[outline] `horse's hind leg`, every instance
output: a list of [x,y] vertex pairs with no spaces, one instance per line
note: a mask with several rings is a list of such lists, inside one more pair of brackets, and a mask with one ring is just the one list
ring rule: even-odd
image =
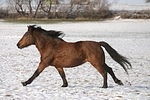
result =
[[120,84],[118,85],[122,85],[124,84],[120,81],[122,80],[118,80],[118,78],[116,78],[116,77],[112,69],[113,68],[111,68],[106,64],[105,63],[104,68],[112,77],[115,83]]
[[104,81],[103,79],[104,84],[103,82],[103,87],[101,88],[107,88],[108,87],[107,82],[107,72],[101,68],[99,67],[95,67],[98,71],[103,77]]
[[103,65],[98,64],[100,63],[96,64],[93,64],[91,63],[98,71],[103,77],[104,80],[103,83],[104,81],[102,89],[103,88],[107,88],[108,87],[107,82],[107,71],[104,70],[102,66]]
[[63,81],[63,83],[62,87],[67,87],[68,86],[68,82],[67,82],[65,74],[63,68],[59,67],[56,67],[56,68],[58,71]]

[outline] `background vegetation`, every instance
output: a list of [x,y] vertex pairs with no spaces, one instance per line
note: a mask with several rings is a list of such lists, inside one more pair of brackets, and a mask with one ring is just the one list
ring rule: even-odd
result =
[[70,0],[64,1],[66,0],[7,0],[7,9],[2,11],[1,9],[1,18],[10,18],[14,19],[19,18],[24,18],[33,19],[38,18],[55,19],[63,19],[61,18],[68,19],[84,18],[93,19],[97,19],[111,17],[111,12],[109,11],[109,7],[110,5],[107,0]]
[[[132,11],[111,11],[110,8],[111,4],[107,1],[109,0],[7,0],[7,7],[6,9],[0,8],[0,18],[5,19],[15,19],[19,20],[19,19],[23,20],[44,19],[42,20],[49,19],[62,19],[60,20],[69,19],[88,20],[97,20],[101,19],[112,18],[116,16],[120,16],[122,18],[134,18],[138,19],[140,18],[145,19],[149,19],[150,17],[150,10]],[[148,2],[149,4],[150,0],[146,0],[147,4]]]

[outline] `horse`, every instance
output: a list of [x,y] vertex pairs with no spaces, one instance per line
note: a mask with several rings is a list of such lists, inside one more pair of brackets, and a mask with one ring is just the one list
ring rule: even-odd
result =
[[50,30],[46,30],[42,28],[35,25],[26,26],[28,27],[28,29],[22,37],[17,44],[18,48],[22,49],[31,45],[35,45],[39,52],[41,56],[39,65],[38,67],[32,76],[27,81],[23,82],[21,82],[23,86],[26,86],[32,82],[46,67],[51,66],[55,67],[60,75],[62,79],[63,83],[62,87],[66,87],[69,85],[68,84],[65,73],[63,69],[64,68],[70,68],[78,66],[86,62],[90,62],[92,66],[96,68],[98,72],[102,75],[103,79],[103,84],[102,88],[106,88],[108,87],[107,82],[107,73],[109,73],[112,77],[115,83],[120,84],[118,85],[123,85],[122,81],[117,78],[114,73],[111,67],[108,66],[105,62],[105,55],[103,50],[102,48],[103,46],[114,61],[115,61],[122,66],[126,73],[128,73],[127,68],[128,66],[132,67],[130,62],[127,59],[127,58],[121,55],[107,43],[103,41],[99,42],[93,41],[86,41],[68,42],[64,41],[60,36],[64,35],[64,33],[60,31]]

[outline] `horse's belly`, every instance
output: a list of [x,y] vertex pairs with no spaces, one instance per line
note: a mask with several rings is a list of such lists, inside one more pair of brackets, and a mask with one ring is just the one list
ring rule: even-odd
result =
[[82,59],[77,58],[73,58],[69,59],[70,58],[62,59],[58,59],[60,58],[56,59],[55,59],[52,64],[53,66],[58,67],[63,67],[67,68],[71,67],[75,67],[84,63],[85,61]]

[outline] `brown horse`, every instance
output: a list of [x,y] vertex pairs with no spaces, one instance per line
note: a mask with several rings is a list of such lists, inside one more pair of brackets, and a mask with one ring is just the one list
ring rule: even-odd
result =
[[86,62],[90,62],[98,71],[103,77],[104,81],[103,86],[103,88],[107,88],[108,87],[107,82],[107,72],[111,75],[115,83],[120,84],[118,85],[122,85],[124,84],[120,81],[122,80],[117,79],[113,71],[105,62],[105,57],[104,52],[101,46],[103,46],[113,59],[123,67],[126,72],[127,72],[126,67],[127,66],[129,65],[131,68],[131,65],[129,61],[124,57],[117,53],[110,45],[105,42],[84,41],[79,41],[74,43],[70,43],[63,40],[64,39],[59,38],[59,36],[63,35],[63,33],[59,31],[47,31],[41,28],[34,25],[32,26],[28,26],[28,30],[17,44],[18,48],[22,49],[23,48],[34,44],[39,51],[41,56],[41,61],[37,69],[31,78],[24,82],[22,82],[22,85],[25,86],[31,83],[46,67],[51,66],[55,66],[55,67],[58,71],[63,81],[63,83],[62,87],[67,87],[68,85],[65,74],[63,68],[68,68],[77,66],[82,64]]

